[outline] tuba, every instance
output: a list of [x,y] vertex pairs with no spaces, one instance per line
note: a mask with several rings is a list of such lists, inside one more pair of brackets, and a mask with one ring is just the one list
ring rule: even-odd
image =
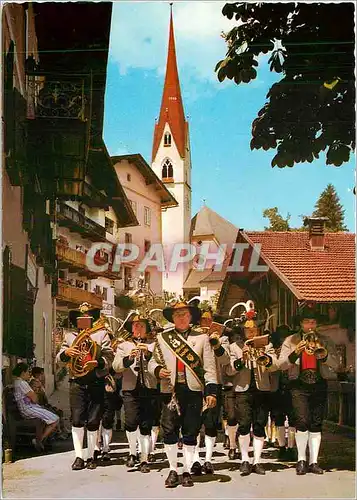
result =
[[92,328],[82,330],[77,336],[72,344],[72,347],[76,347],[81,353],[77,356],[70,359],[69,367],[74,377],[78,378],[86,375],[95,368],[86,368],[85,366],[88,361],[97,360],[100,355],[100,347],[91,337],[92,334],[97,331],[102,329],[106,329],[107,322],[105,317],[102,316],[93,324]]
[[320,360],[325,358],[328,354],[327,350],[320,340],[319,336],[315,330],[309,330],[308,332],[303,334],[303,339],[306,343],[305,352],[309,355],[315,355],[316,359]]

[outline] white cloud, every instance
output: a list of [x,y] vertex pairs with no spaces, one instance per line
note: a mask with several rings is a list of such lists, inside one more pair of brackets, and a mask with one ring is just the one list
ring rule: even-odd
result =
[[[113,13],[111,33],[110,60],[118,62],[122,75],[130,68],[138,68],[157,71],[160,75],[164,73],[166,64],[169,22],[169,4],[165,2],[119,2],[113,4]],[[205,2],[192,1],[175,3],[173,7],[176,48],[180,77],[183,81],[194,80],[218,82],[214,70],[216,63],[226,55],[226,44],[219,34],[223,31],[227,31],[235,24],[234,20],[230,21],[222,15],[222,9],[226,2]]]

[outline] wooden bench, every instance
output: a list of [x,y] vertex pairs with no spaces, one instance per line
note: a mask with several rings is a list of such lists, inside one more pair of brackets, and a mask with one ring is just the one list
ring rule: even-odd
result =
[[15,453],[16,445],[18,438],[22,438],[25,437],[30,443],[43,428],[43,422],[39,419],[36,418],[32,419],[24,419],[21,415],[14,397],[14,389],[11,385],[4,388],[3,393],[3,411],[2,415],[3,427],[3,449],[11,449],[13,458]]

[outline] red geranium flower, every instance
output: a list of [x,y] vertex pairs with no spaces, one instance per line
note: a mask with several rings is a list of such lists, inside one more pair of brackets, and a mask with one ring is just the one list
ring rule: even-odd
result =
[[251,310],[246,313],[246,318],[249,320],[251,320],[255,318],[256,314],[254,310]]

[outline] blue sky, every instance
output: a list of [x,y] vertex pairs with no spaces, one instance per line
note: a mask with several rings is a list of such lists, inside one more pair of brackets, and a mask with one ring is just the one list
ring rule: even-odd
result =
[[[269,222],[261,216],[264,209],[277,206],[282,216],[291,213],[291,226],[301,226],[300,214],[311,214],[317,199],[329,182],[335,186],[345,209],[345,220],[349,230],[354,231],[355,224],[354,211],[355,196],[351,192],[354,182],[355,159],[338,168],[325,165],[323,154],[316,162],[298,164],[293,168],[278,169],[270,166],[275,151],[250,150],[251,123],[264,103],[269,88],[280,76],[269,72],[267,57],[261,57],[257,77],[251,84],[237,85],[230,81],[219,83],[214,72],[215,64],[225,56],[225,44],[220,34],[234,24],[221,15],[222,2],[190,2],[174,3],[174,20],[178,65],[185,112],[190,124],[192,171],[192,216],[201,208],[204,198],[207,205],[237,226],[248,230],[262,230]],[[107,80],[104,133],[104,138],[111,155],[139,153],[150,163],[154,123],[160,108],[167,52],[169,13],[169,4],[165,2],[114,2]]]

